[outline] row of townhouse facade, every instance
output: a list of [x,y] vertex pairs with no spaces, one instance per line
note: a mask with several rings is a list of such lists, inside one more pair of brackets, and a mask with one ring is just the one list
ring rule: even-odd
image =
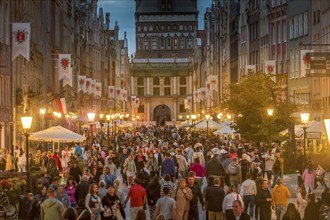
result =
[[[55,124],[60,124],[70,129],[78,132],[79,127],[88,120],[86,113],[92,111],[99,113],[120,112],[127,112],[129,107],[126,101],[117,100],[109,95],[109,85],[125,90],[129,93],[130,78],[129,71],[128,42],[125,34],[123,39],[119,39],[119,27],[117,23],[110,29],[110,12],[104,13],[102,8],[98,8],[98,0],[46,0],[42,1],[24,0],[13,1],[9,0],[0,0],[0,137],[0,147],[8,147],[21,144],[23,140],[23,132],[20,117],[26,112],[33,117],[33,121],[31,131],[37,131]],[[30,60],[26,59],[20,56],[11,61],[12,23],[30,23],[31,27],[30,38]],[[71,83],[66,83],[59,76],[58,66],[60,54],[70,54],[72,72]],[[79,90],[78,79],[81,75],[101,83],[101,95],[97,96]],[[56,101],[60,98],[65,98],[67,113],[66,117],[57,118],[52,114],[59,111]],[[44,108],[46,112],[41,115],[40,108]]]
[[222,101],[230,96],[229,83],[238,83],[245,79],[251,65],[255,72],[267,72],[267,61],[275,61],[274,72],[277,85],[283,89],[283,100],[292,102],[298,105],[300,111],[309,111],[313,119],[319,120],[330,116],[330,68],[329,64],[330,46],[330,2],[321,0],[214,0],[211,6],[207,8],[204,17],[204,30],[200,36],[203,40],[199,48],[201,54],[199,71],[196,75],[205,76],[200,78],[200,88],[209,75],[218,75],[218,90],[213,97],[197,104],[197,108],[214,107],[220,106]]

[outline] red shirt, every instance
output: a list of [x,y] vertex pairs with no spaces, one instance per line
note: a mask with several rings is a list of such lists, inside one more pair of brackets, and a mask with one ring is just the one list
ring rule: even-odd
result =
[[146,192],[144,188],[141,185],[137,184],[133,186],[132,186],[129,191],[128,194],[131,200],[130,201],[130,207],[140,207],[144,205],[144,197],[146,196]]

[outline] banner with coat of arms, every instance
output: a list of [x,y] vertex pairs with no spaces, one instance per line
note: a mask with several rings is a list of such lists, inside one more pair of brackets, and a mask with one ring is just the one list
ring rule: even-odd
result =
[[216,75],[209,75],[208,77],[208,81],[210,84],[210,89],[212,93],[213,90],[218,91],[218,76]]
[[72,75],[71,58],[71,54],[59,54],[58,57],[58,72],[59,80],[63,79],[64,78],[72,79]]
[[122,97],[123,101],[127,101],[127,90],[124,90],[123,88],[122,93]]
[[301,72],[301,76],[305,76],[306,74],[307,69],[310,69],[310,63],[311,59],[310,55],[306,54],[309,53],[311,53],[315,51],[313,50],[302,50],[300,51],[301,59],[300,61],[301,65],[301,69],[300,74]]
[[96,82],[95,85],[95,92],[94,93],[96,97],[101,98],[102,92],[102,82]]
[[245,75],[256,74],[256,65],[246,65],[245,68]]
[[91,94],[94,94],[95,96],[95,91],[96,81],[97,80],[91,79]]
[[115,97],[115,87],[113,86],[108,86],[108,98],[110,99],[114,99]]
[[134,109],[135,108],[136,96],[131,96],[131,105]]
[[91,94],[91,80],[93,79],[89,78],[86,78],[85,83],[86,81],[86,92],[87,94]]
[[265,63],[265,74],[270,75],[275,75],[276,73],[276,61],[274,60],[266,60]]
[[77,92],[83,91],[81,92],[86,93],[86,85],[85,80],[86,82],[86,76],[80,75],[79,74],[77,78],[78,82],[77,87]]
[[22,55],[25,59],[29,60],[30,58],[30,39],[31,27],[30,23],[12,23],[12,60],[13,60],[20,55]]
[[121,88],[115,88],[115,99],[117,100],[121,100],[122,99],[121,96]]

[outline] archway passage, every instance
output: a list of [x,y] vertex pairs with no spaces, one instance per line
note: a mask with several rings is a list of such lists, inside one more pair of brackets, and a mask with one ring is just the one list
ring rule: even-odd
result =
[[156,121],[156,125],[159,126],[164,126],[166,121],[171,121],[171,112],[170,108],[166,105],[160,105],[156,106],[153,113],[154,117],[154,121]]

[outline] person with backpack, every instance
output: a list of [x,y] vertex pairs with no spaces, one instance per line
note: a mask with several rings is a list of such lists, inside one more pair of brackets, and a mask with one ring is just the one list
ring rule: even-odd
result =
[[233,214],[233,209],[232,205],[235,200],[239,200],[243,206],[243,210],[244,209],[244,205],[242,198],[237,192],[235,185],[231,185],[229,188],[229,192],[228,193],[224,198],[222,205],[222,209],[227,219],[229,218],[229,216]]
[[277,182],[277,180],[281,175],[281,162],[278,156],[276,156],[275,161],[273,167],[273,183],[271,187],[272,188],[274,188]]
[[241,182],[241,167],[238,163],[238,161],[236,157],[234,157],[233,159],[232,157],[232,162],[228,165],[227,170],[227,172],[229,176],[230,185],[234,185],[237,189],[238,186]]

